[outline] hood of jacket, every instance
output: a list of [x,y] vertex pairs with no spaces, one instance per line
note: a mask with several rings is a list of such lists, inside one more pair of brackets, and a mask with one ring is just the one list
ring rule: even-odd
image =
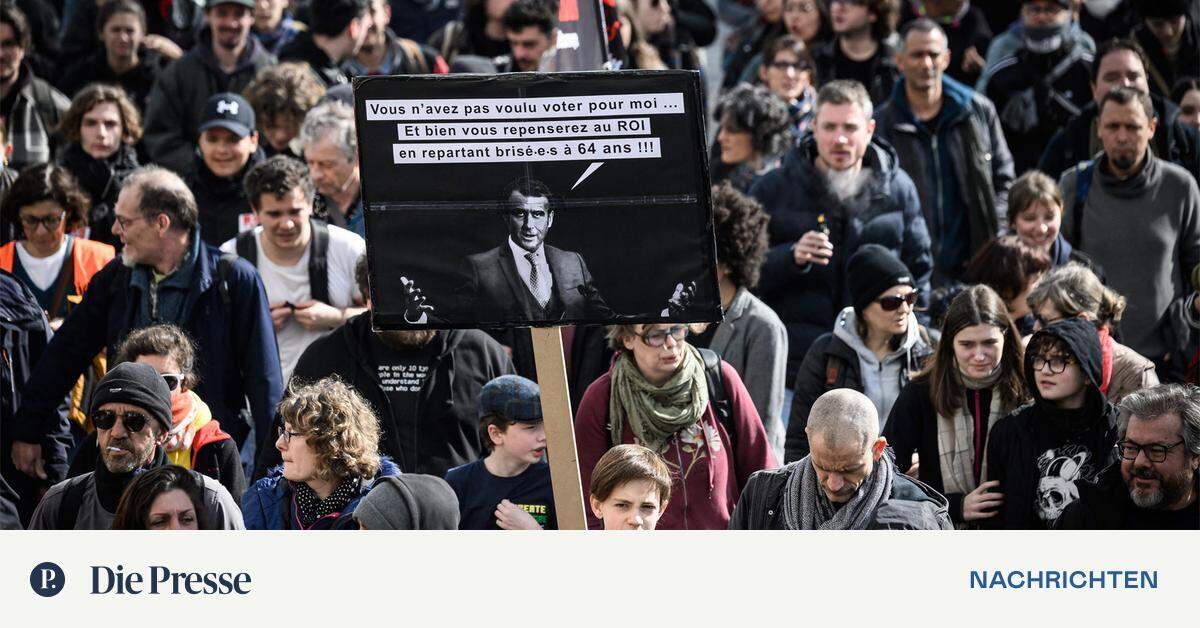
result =
[[[970,105],[975,93],[973,89],[947,75],[943,77],[942,82],[943,103],[939,115],[940,123],[942,128],[947,128],[950,123],[955,122],[971,113]],[[916,125],[918,121],[912,112],[905,90],[905,79],[896,82],[891,95],[890,101],[902,117],[904,121]]]
[[29,289],[13,275],[7,271],[0,269],[0,323],[14,325],[23,328],[28,328],[32,325],[38,325],[43,319],[43,312]]
[[[351,505],[355,504],[373,488],[376,482],[385,477],[401,475],[402,471],[391,458],[381,455],[379,467],[374,477],[361,483],[359,494],[357,498],[351,501]],[[278,492],[280,496],[288,481],[283,476],[283,463],[269,469],[266,475],[256,483],[269,492]]]
[[[835,320],[833,333],[835,337],[843,341],[858,355],[859,359],[873,364],[879,362],[874,353],[865,344],[865,340],[858,335],[858,317],[852,306],[848,306],[840,312]],[[899,347],[886,355],[884,359],[885,363],[895,362],[916,346],[920,339],[919,324],[914,313],[910,312],[908,327]]]
[[[1103,406],[1104,397],[1100,390],[1102,379],[1102,350],[1099,336],[1093,324],[1081,318],[1069,318],[1054,323],[1035,333],[1031,338],[1028,346],[1032,346],[1041,336],[1050,336],[1058,339],[1066,345],[1070,354],[1074,357],[1087,380],[1089,401],[1100,401]],[[1030,394],[1038,405],[1046,403],[1036,385],[1036,372],[1033,367],[1034,353],[1028,350],[1025,355],[1025,373]]]

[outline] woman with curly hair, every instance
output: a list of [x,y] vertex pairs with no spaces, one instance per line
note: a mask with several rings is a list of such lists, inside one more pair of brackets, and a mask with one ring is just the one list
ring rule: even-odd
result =
[[59,125],[59,132],[70,142],[58,158],[58,163],[72,174],[92,200],[88,221],[91,228],[90,238],[120,248],[120,239],[112,234],[111,230],[115,217],[114,209],[118,195],[126,177],[140,166],[135,146],[142,136],[142,117],[130,97],[119,87],[103,84],[92,84],[81,90],[73,99]]
[[739,373],[762,421],[769,441],[778,460],[783,452],[784,427],[782,420],[786,370],[787,344],[786,329],[777,315],[750,291],[757,286],[760,270],[767,247],[766,227],[769,219],[757,202],[735,190],[726,182],[713,187],[714,230],[717,248],[719,289],[724,321],[697,334],[691,342],[693,346],[711,349]]
[[223,529],[213,526],[211,522],[201,521],[204,485],[203,480],[191,471],[180,466],[165,465],[141,474],[132,481],[120,498],[112,526],[113,530],[180,530]]
[[15,182],[0,206],[3,222],[18,226],[18,238],[0,248],[0,268],[14,274],[30,289],[56,330],[68,313],[70,298],[83,296],[93,275],[115,256],[115,250],[109,245],[84,239],[71,234],[87,226],[90,202],[86,193],[81,190],[73,176],[63,167],[47,163],[25,169]]
[[729,180],[736,190],[746,193],[761,176],[779,166],[782,155],[791,145],[791,118],[787,105],[779,98],[763,87],[740,85],[727,93],[718,104],[716,115],[721,125],[716,139],[723,172],[714,174],[714,182]]
[[274,468],[247,490],[242,500],[242,509],[247,529],[359,529],[351,516],[360,501],[382,478],[400,475],[400,470],[392,461],[378,454],[379,424],[373,410],[355,390],[334,376],[306,385],[293,386],[278,407],[278,436],[275,443],[284,463]]

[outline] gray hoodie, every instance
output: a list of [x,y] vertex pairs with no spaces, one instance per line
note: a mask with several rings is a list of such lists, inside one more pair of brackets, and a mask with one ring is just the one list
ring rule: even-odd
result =
[[906,335],[898,348],[885,356],[881,362],[867,346],[858,333],[857,316],[853,307],[846,307],[839,313],[834,325],[834,336],[846,343],[858,356],[862,382],[862,391],[873,403],[879,412],[880,428],[881,432],[903,385],[907,380],[905,373],[910,364],[909,353],[919,340],[918,322],[914,314],[910,314]]

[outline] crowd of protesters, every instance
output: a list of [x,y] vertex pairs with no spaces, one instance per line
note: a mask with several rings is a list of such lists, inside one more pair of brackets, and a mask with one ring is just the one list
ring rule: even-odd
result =
[[[548,456],[578,457],[588,527],[596,529],[1200,529],[1200,3],[1177,0],[605,0],[601,4],[612,69],[695,69],[710,86],[712,200],[722,323],[568,326],[562,331],[578,452],[557,453],[549,446],[528,335],[521,330],[383,331],[372,326],[362,185],[350,79],[360,75],[535,72],[555,54],[559,10],[555,0],[469,0],[463,4],[383,0],[3,0],[0,14],[0,529],[557,529],[559,525]],[[707,46],[722,51],[721,64],[705,63]]]

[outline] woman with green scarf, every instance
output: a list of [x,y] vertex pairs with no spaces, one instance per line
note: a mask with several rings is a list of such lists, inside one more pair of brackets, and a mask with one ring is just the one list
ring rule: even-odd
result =
[[[708,384],[703,357],[685,341],[690,329],[685,325],[614,325],[607,330],[610,344],[617,353],[610,371],[591,385],[581,400],[575,423],[577,448],[583,485],[588,487],[595,464],[611,446],[636,442],[662,455],[672,474],[671,499],[656,529],[725,529],[742,490],[753,472],[777,466],[755,406],[735,369],[721,360],[719,380],[724,388],[722,405],[727,404],[728,421],[719,420]],[[589,529],[603,529],[599,521],[589,516]]]

